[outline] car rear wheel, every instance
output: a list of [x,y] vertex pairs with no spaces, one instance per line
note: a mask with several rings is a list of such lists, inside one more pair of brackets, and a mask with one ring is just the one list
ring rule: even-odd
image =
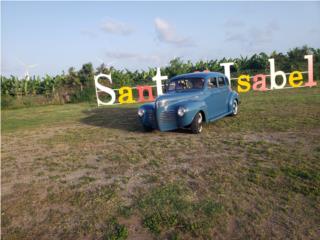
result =
[[203,117],[201,113],[199,111],[194,118],[191,124],[191,131],[196,134],[201,133],[203,129]]
[[238,114],[238,103],[236,99],[233,101],[232,107],[232,111],[231,116],[234,116]]

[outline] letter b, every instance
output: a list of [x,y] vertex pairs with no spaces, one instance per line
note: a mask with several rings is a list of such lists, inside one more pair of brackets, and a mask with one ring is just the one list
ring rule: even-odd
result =
[[[274,89],[281,89],[285,86],[287,81],[285,73],[283,71],[279,71],[275,72],[275,63],[274,59],[270,59],[268,60],[270,63],[270,71],[271,87],[269,88]],[[276,76],[282,76],[283,80],[281,84],[279,86],[276,82]]]

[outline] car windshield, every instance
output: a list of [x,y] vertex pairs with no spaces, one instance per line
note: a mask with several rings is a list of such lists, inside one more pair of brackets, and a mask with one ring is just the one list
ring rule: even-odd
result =
[[202,89],[204,85],[204,79],[202,78],[181,78],[179,79],[178,79],[170,81],[168,88],[168,91],[184,91],[196,89]]

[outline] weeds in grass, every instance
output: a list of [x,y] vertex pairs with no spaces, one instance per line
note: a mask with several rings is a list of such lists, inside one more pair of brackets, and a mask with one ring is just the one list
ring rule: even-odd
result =
[[133,208],[130,206],[119,206],[118,211],[118,212],[120,215],[121,216],[126,217],[126,218],[131,216],[133,212]]
[[123,240],[127,239],[128,235],[128,231],[126,227],[126,226],[123,225],[118,223],[116,220],[117,219],[112,219],[107,223],[105,227],[105,231],[103,235],[103,239],[108,240]]
[[143,216],[143,223],[149,230],[155,234],[168,231],[173,228],[178,232],[188,232],[195,236],[207,236],[208,232],[214,221],[214,216],[222,211],[223,209],[222,205],[210,199],[206,199],[202,201],[197,201],[193,199],[191,192],[180,184],[170,184],[165,186],[153,189],[150,193],[138,201],[138,206]]
[[79,191],[74,194],[69,200],[69,202],[73,205],[78,206],[82,206],[87,205],[93,206],[96,204],[102,203],[111,199],[115,196],[115,186],[102,186],[89,191]]
[[300,193],[304,195],[312,195],[319,196],[320,194],[320,176],[319,171],[314,170],[310,169],[302,169],[296,166],[297,167],[291,167],[285,166],[287,167],[282,167],[281,170],[283,172],[286,177],[287,184],[289,188],[295,192]]

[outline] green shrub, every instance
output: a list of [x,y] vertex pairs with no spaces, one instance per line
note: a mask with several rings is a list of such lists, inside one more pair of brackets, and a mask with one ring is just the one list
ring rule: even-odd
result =
[[61,104],[59,98],[55,96],[51,96],[47,97],[43,95],[39,95],[21,96],[16,97],[8,95],[4,95],[6,96],[1,96],[1,109],[15,109],[20,108],[37,106],[53,104]]
[[79,89],[75,94],[71,95],[71,101],[72,103],[87,102],[95,102],[96,100],[96,96],[95,89],[93,88],[86,88],[81,91]]
[[15,98],[11,96],[2,96],[1,99],[1,109],[9,108],[9,107],[14,105]]

